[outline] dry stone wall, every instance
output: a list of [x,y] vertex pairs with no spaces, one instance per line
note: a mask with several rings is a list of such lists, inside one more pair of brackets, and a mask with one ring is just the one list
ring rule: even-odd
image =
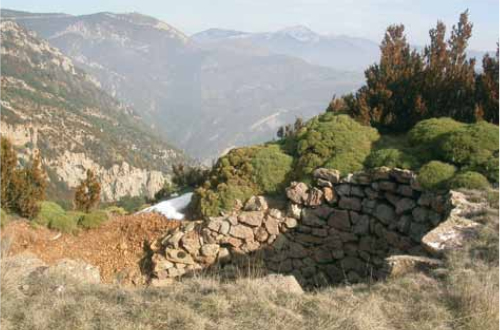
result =
[[217,264],[222,265],[230,263],[238,256],[259,253],[268,271],[294,275],[302,285],[322,285],[347,281],[351,283],[360,281],[366,278],[379,279],[387,274],[387,257],[395,255],[427,255],[421,243],[423,236],[445,219],[450,209],[449,192],[435,193],[422,191],[413,172],[399,169],[379,168],[374,170],[352,174],[342,178],[337,170],[319,169],[314,172],[314,186],[295,181],[286,191],[287,200],[280,203],[261,196],[256,196],[247,201],[243,209],[220,217],[210,218],[205,221],[188,223],[174,230],[151,245],[153,282],[157,283]]

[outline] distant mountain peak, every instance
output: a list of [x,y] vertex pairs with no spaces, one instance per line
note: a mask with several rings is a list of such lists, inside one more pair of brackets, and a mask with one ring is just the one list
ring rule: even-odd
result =
[[320,35],[313,31],[309,28],[307,26],[301,25],[295,25],[297,26],[293,26],[282,29],[277,32],[279,34],[286,35],[295,39],[302,42],[308,42],[317,41],[320,37]]

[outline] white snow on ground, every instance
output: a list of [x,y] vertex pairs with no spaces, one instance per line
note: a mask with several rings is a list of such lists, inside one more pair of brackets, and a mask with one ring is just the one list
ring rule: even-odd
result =
[[179,211],[183,210],[187,207],[191,200],[193,193],[187,193],[178,197],[168,200],[164,201],[152,206],[140,211],[139,213],[154,212],[159,213],[163,215],[169,219],[176,220],[180,220],[184,219],[185,215]]

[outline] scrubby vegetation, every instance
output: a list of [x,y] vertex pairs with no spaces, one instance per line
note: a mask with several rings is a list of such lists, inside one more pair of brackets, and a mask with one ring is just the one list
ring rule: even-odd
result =
[[55,203],[46,201],[41,203],[40,212],[34,220],[34,223],[40,225],[45,226],[51,229],[57,230],[63,232],[74,232],[77,230],[77,226],[78,220],[83,213],[75,212],[77,213],[70,213],[64,210],[62,207]]
[[485,165],[491,157],[499,158],[493,155],[498,151],[499,146],[498,131],[498,127],[484,122],[479,123],[468,125],[456,130],[454,130],[444,136],[440,142],[439,146],[443,159],[451,163],[461,166],[466,166],[470,168],[475,168],[481,171],[486,171]]
[[114,206],[121,208],[122,208],[128,213],[133,213],[139,211],[143,206],[143,205],[147,204],[146,198],[143,196],[135,196],[133,197],[128,195],[121,198],[121,199],[114,203]]
[[124,208],[113,205],[105,208],[104,211],[108,214],[114,216],[122,216],[128,214],[128,213]]
[[481,174],[476,172],[468,171],[467,172],[459,173],[451,179],[450,184],[450,188],[455,189],[461,188],[472,189],[487,189],[490,185],[487,179]]
[[[302,124],[298,130],[289,130],[289,134],[274,144],[237,149],[222,157],[210,174],[210,180],[201,188],[196,190],[194,208],[199,216],[215,215],[234,208],[236,198],[243,202],[251,196],[257,194],[276,194],[283,193],[283,187],[292,180],[310,181],[313,170],[319,167],[338,169],[344,174],[367,168],[372,168],[384,166],[404,168],[420,172],[420,181],[426,189],[448,189],[455,172],[479,172],[491,182],[498,182],[498,126],[483,121],[471,124],[462,123],[446,117],[423,120],[405,134],[393,135],[380,135],[374,128],[363,126],[348,116],[329,112]],[[479,187],[477,175],[474,175],[474,184],[469,184],[462,174],[453,181],[453,187]]]
[[202,187],[196,190],[194,201],[195,212],[202,215],[217,215],[220,211],[233,209],[237,199],[243,202],[251,196],[257,194],[274,194],[282,191],[291,178],[293,157],[284,153],[279,145],[271,144],[270,145],[233,149],[226,156],[221,157],[210,173],[209,178]]
[[104,211],[92,211],[94,212],[84,214],[79,218],[78,223],[79,226],[85,229],[90,229],[97,228],[108,219],[108,213]]
[[435,190],[444,189],[448,188],[448,183],[453,177],[457,169],[452,165],[448,164],[438,161],[431,161],[423,166],[420,170],[418,174],[418,179],[423,188],[430,190]]
[[80,229],[90,229],[98,227],[109,218],[110,213],[104,210],[97,210],[87,213],[80,211],[66,211],[61,206],[54,202],[45,201],[40,204],[41,210],[37,217],[34,220],[34,224],[45,226],[51,229],[67,233],[74,233]]
[[300,177],[310,174],[315,169],[319,167],[335,168],[339,170],[344,174],[363,169],[363,164],[371,149],[372,143],[378,139],[379,135],[375,129],[361,125],[346,115],[335,115],[331,113],[326,113],[315,118],[308,123],[303,131],[298,134],[297,139],[298,172]]
[[365,162],[366,167],[371,168],[382,167],[382,166],[402,168],[403,169],[413,169],[418,167],[419,161],[417,157],[413,155],[398,149],[382,149],[378,150],[375,150],[370,153]]

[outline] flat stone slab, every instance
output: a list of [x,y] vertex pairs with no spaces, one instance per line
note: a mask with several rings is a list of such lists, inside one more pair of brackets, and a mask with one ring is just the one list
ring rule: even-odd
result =
[[450,202],[454,207],[451,211],[448,219],[425,235],[422,239],[422,244],[427,251],[433,254],[438,255],[451,250],[463,247],[465,242],[476,237],[480,224],[468,219],[469,215],[484,209],[485,205],[481,203],[475,203],[468,201],[464,194],[456,191],[450,191]]
[[443,254],[444,252],[463,247],[464,243],[468,240],[476,236],[479,224],[469,220],[461,219],[458,222],[457,219],[449,219],[425,235],[422,239],[422,244],[427,251],[435,255]]
[[397,256],[392,256],[385,259],[389,267],[389,277],[397,277],[402,276],[409,273],[417,271],[427,271],[431,269],[435,269],[443,266],[443,262],[437,259],[425,257],[416,256],[408,255],[395,255]]

